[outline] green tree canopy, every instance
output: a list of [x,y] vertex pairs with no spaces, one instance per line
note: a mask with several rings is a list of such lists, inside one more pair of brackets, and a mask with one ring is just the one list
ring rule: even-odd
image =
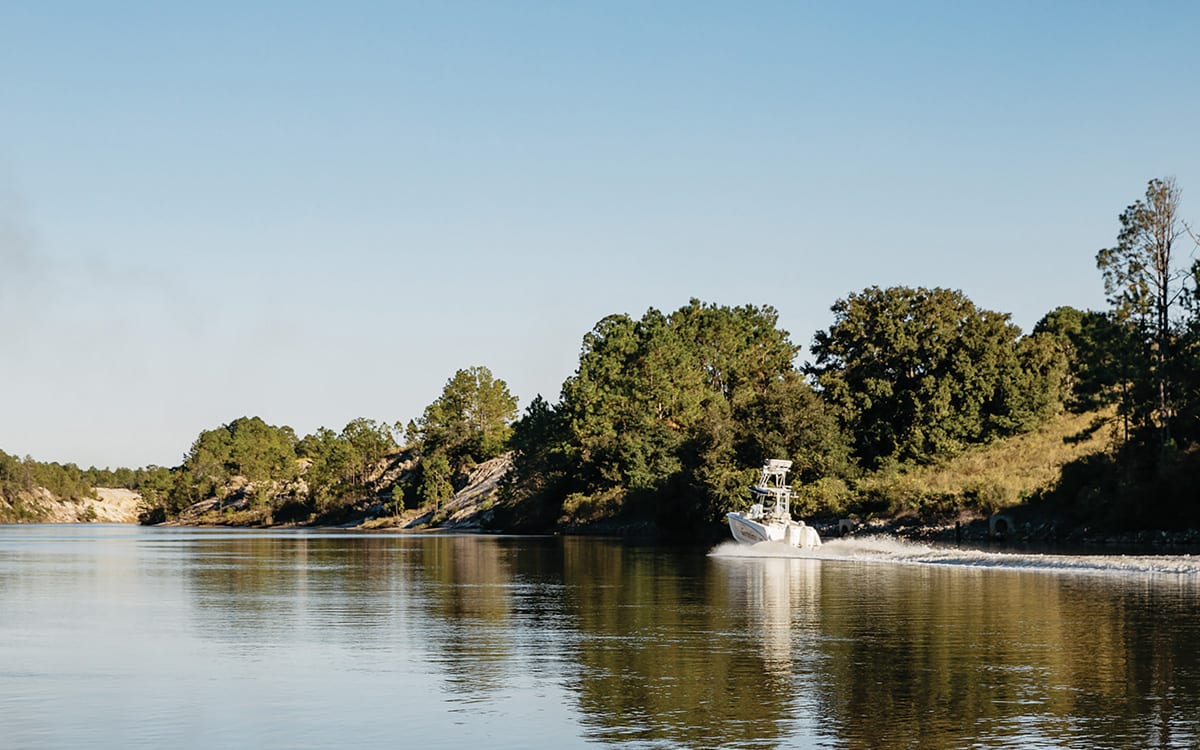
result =
[[423,502],[439,508],[453,497],[454,489],[451,481],[452,475],[452,468],[444,452],[437,450],[425,456],[422,462],[421,483],[417,491]]
[[318,510],[326,510],[331,503],[348,499],[360,499],[374,490],[371,483],[383,460],[397,448],[392,429],[385,423],[363,418],[352,419],[339,434],[324,427],[298,441],[297,454],[309,462],[303,477]]
[[533,400],[514,426],[510,444],[514,454],[514,466],[505,479],[502,492],[508,503],[502,522],[505,527],[513,529],[530,528],[539,530],[553,527],[559,518],[563,499],[570,490],[572,455],[567,424],[558,406],[551,404],[539,394]]
[[1050,311],[1034,327],[1034,334],[1047,334],[1066,358],[1068,367],[1067,385],[1069,392],[1067,405],[1076,410],[1084,411],[1117,402],[1133,375],[1138,347],[1132,335],[1133,328],[1117,322],[1111,315],[1095,311],[1083,311],[1065,305]]
[[927,460],[954,453],[967,445],[1031,427],[1058,407],[1065,375],[1065,357],[1047,341],[1022,342],[1019,329],[1009,322],[1009,315],[977,308],[963,293],[940,288],[871,287],[834,303],[835,323],[827,330],[816,333],[813,351],[816,361],[808,366],[826,399],[838,408],[845,427],[855,438],[858,455],[872,466],[886,459]]
[[[818,473],[846,464],[844,441],[825,408],[792,364],[798,350],[778,324],[777,311],[767,306],[726,307],[694,301],[667,316],[652,307],[638,321],[625,314],[606,316],[584,337],[577,372],[563,384],[561,403],[531,410],[518,430],[517,485],[547,466],[558,480],[542,483],[585,504],[616,501],[623,512],[642,519],[671,518],[673,523],[709,521],[737,505],[744,494],[749,469],[769,457],[791,456],[803,470]],[[556,435],[560,446],[550,451],[526,447],[526,436]]]
[[511,432],[511,424],[517,413],[517,398],[511,395],[505,382],[494,378],[489,368],[480,366],[460,370],[447,382],[441,395],[425,409],[418,426],[423,452],[430,454],[440,450],[452,463],[459,464],[468,457],[475,461],[487,460],[505,452]]
[[392,429],[385,423],[363,418],[357,418],[348,423],[343,429],[339,437],[350,446],[353,459],[351,478],[359,487],[365,487],[382,460],[390,453],[396,450],[397,446]]
[[258,417],[241,417],[223,426],[202,432],[185,458],[184,467],[189,473],[225,479],[239,475],[253,482],[275,478],[289,478],[295,475],[295,447],[298,440],[290,427],[276,427],[268,424]]
[[296,449],[297,439],[293,430],[288,426],[278,427],[268,424],[258,417],[240,417],[221,427],[201,432],[186,456],[180,470],[181,475],[171,501],[173,511],[211,495],[217,487],[227,482],[234,476],[241,476],[250,482],[287,481],[296,477],[298,471]]

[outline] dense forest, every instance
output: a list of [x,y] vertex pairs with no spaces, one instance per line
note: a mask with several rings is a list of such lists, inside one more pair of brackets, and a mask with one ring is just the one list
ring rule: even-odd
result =
[[[128,487],[141,493],[145,523],[200,517],[238,524],[333,523],[356,518],[440,509],[480,463],[508,455],[511,461],[491,521],[503,529],[673,529],[684,532],[713,524],[728,510],[740,508],[755,468],[769,456],[793,459],[800,498],[796,511],[808,516],[911,514],[932,521],[1036,502],[1083,524],[1173,527],[1200,524],[1192,481],[1200,466],[1200,263],[1188,262],[1196,238],[1179,214],[1180,190],[1172,179],[1156,180],[1122,213],[1116,243],[1095,256],[1110,308],[1102,311],[1057,307],[1024,335],[1005,313],[979,308],[962,292],[943,288],[869,287],[832,303],[833,324],[816,333],[806,362],[771,306],[723,306],[695,300],[670,313],[610,314],[583,336],[578,367],[553,402],[538,396],[521,414],[505,383],[483,366],[459,370],[419,418],[404,424],[362,418],[299,438],[291,428],[244,416],[200,434],[178,467],[108,471],[0,457],[0,516],[23,521],[21,494],[41,486],[62,497],[85,496],[96,486]],[[1107,433],[1106,447],[1065,464],[1055,483],[1017,491],[987,479],[953,491],[914,488],[911,478],[930,468],[1041,428],[1064,414],[1089,414],[1088,433]]]

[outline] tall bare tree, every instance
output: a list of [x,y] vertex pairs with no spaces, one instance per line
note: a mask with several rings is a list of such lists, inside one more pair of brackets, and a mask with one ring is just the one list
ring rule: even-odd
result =
[[1187,231],[1179,215],[1181,191],[1172,177],[1149,180],[1144,198],[1127,207],[1120,217],[1121,226],[1116,247],[1101,249],[1095,259],[1103,275],[1106,292],[1117,320],[1137,326],[1147,338],[1150,345],[1150,368],[1156,403],[1151,418],[1163,445],[1169,440],[1173,406],[1168,364],[1171,357],[1173,331],[1172,314],[1187,289],[1185,280],[1189,271],[1177,267],[1172,256],[1176,241]]

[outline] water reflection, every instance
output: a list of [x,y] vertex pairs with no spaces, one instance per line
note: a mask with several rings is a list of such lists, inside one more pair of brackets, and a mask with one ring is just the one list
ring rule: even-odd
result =
[[565,690],[587,739],[612,744],[753,747],[803,744],[851,748],[958,747],[980,742],[999,748],[1100,737],[1116,746],[1185,747],[1196,743],[1200,708],[1200,662],[1192,645],[1200,635],[1194,579],[1061,576],[1005,570],[832,562],[813,559],[722,559],[593,539],[524,540],[469,537],[246,536],[217,541],[186,568],[198,633],[237,648],[331,640],[348,647],[399,649],[437,677],[453,711],[494,713],[521,681]]
[[394,559],[396,550],[383,539],[362,540],[363,544],[348,544],[346,539],[293,534],[281,535],[234,534],[200,541],[195,556],[184,569],[184,580],[193,602],[192,625],[201,637],[250,646],[267,643],[318,642],[331,639],[348,646],[369,646],[393,625],[396,587],[404,585],[405,577],[399,574],[408,567]]
[[0,727],[21,747],[130,746],[425,746],[823,747],[827,748],[1104,747],[1186,748],[1200,746],[1200,577],[1126,574],[1092,576],[973,567],[807,559],[726,559],[696,551],[630,546],[607,540],[290,533],[127,530],[113,539],[84,528],[71,539],[0,530]]
[[430,659],[444,671],[447,690],[471,704],[476,704],[502,692],[513,651],[512,639],[513,575],[497,543],[482,543],[470,537],[423,539],[418,557],[423,575],[424,596],[419,600],[423,611],[423,639]]
[[848,599],[828,603],[822,623],[830,670],[823,691],[822,711],[831,735],[850,748],[960,747],[986,737],[990,747],[1022,747],[1039,742],[1057,745],[1082,736],[1119,746],[1190,747],[1197,741],[1200,681],[1195,652],[1185,646],[1198,636],[1194,593],[1169,586],[1130,587],[1126,582],[1009,572],[849,565],[829,567],[823,583],[833,591],[853,592]]
[[762,654],[764,671],[779,680],[786,680],[795,673],[797,664],[804,664],[806,672],[812,669],[820,615],[819,609],[821,594],[820,561],[809,559],[761,559],[748,564],[737,563],[724,573],[729,577],[729,599],[725,606],[744,611],[747,617],[747,638],[756,639]]
[[759,637],[748,628],[747,609],[729,607],[730,580],[706,577],[707,559],[581,540],[565,540],[564,577],[573,595],[566,604],[575,610],[579,637],[575,657],[580,669],[573,684],[590,738],[610,743],[623,741],[658,742],[687,747],[773,744],[781,738],[776,719],[783,715],[792,697],[772,686],[764,686],[764,652]]

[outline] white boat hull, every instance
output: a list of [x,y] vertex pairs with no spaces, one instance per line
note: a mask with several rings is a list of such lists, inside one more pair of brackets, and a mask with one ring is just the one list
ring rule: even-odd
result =
[[802,523],[790,522],[791,523],[775,522],[764,523],[748,518],[739,512],[731,512],[725,514],[735,541],[744,544],[756,544],[762,542],[778,542],[802,549],[811,549],[821,545],[820,537],[814,529]]

